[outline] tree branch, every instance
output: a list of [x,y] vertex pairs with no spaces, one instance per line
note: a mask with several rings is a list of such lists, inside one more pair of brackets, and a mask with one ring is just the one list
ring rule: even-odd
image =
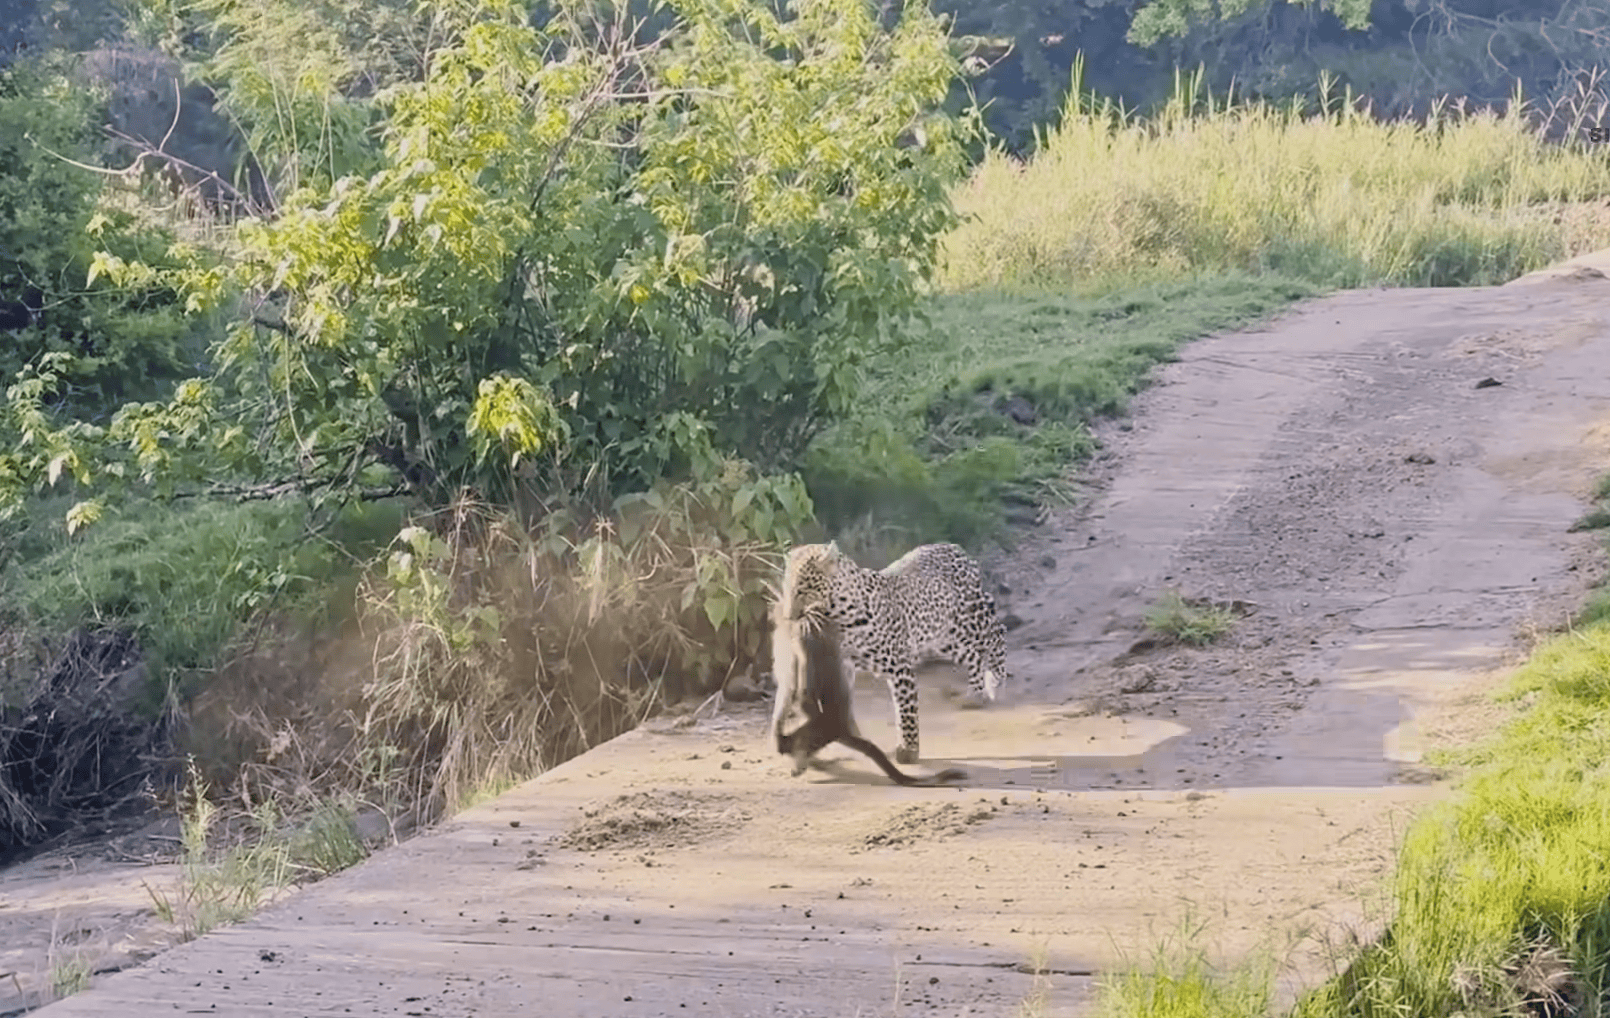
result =
[[[170,497],[175,500],[189,498],[228,498],[243,502],[250,501],[269,500],[291,494],[307,494],[322,488],[333,488],[340,484],[339,479],[298,479],[254,485],[235,486],[219,485],[197,490],[178,492]],[[402,483],[390,486],[353,488],[355,494],[361,501],[374,501],[408,494],[411,488]]]

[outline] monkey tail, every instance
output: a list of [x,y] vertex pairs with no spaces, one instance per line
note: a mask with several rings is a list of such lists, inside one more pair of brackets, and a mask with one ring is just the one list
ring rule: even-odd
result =
[[907,774],[894,765],[880,748],[869,740],[861,737],[848,735],[840,737],[839,742],[864,754],[876,764],[890,779],[903,786],[915,786],[928,787],[965,778],[966,772],[956,768],[949,768],[935,775],[920,778]]

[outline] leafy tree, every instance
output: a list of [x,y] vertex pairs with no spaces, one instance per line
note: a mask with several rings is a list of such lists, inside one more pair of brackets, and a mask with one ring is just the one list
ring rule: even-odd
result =
[[[1270,7],[1270,0],[1151,0],[1136,10],[1129,35],[1131,40],[1143,46],[1149,46],[1167,37],[1185,36],[1194,22],[1224,20],[1240,17],[1256,7]],[[1317,4],[1323,10],[1334,13],[1348,29],[1362,30],[1368,27],[1372,0],[1317,0]],[[1314,5],[1316,0],[1299,0],[1306,6]]]
[[103,202],[106,177],[93,171],[103,148],[92,130],[101,101],[59,61],[23,60],[0,71],[0,298],[30,307],[29,325],[0,333],[0,375],[9,380],[26,367],[49,356],[59,383],[43,404],[74,417],[95,418],[129,400],[165,397],[175,380],[193,373],[202,347],[170,284],[160,281],[127,288],[86,282],[97,247],[125,259],[141,258],[163,265],[172,235],[140,222],[132,212]]
[[[1105,95],[1139,96],[1156,89],[1171,67],[1164,54],[1148,52],[1126,38],[1137,0],[939,0],[939,8],[952,15],[956,32],[975,41],[975,59],[981,70],[972,87],[990,133],[1010,151],[1024,153],[1034,148],[1036,130],[1054,124],[1060,114],[1076,61],[1084,61],[1081,86]],[[952,96],[957,109],[968,100],[959,87]]]
[[[191,79],[212,83],[214,99],[244,136],[250,166],[267,171],[266,195],[254,194],[255,203],[271,211],[275,197],[305,186],[326,188],[342,175],[374,173],[380,164],[375,95],[396,84],[421,80],[431,43],[452,21],[444,5],[418,5],[408,0],[355,3],[340,0],[130,0],[133,36],[181,61]],[[244,193],[248,166],[237,167],[237,190]]]
[[50,364],[11,390],[12,449],[0,467],[12,490],[70,469],[84,486],[142,477],[163,489],[217,479],[347,491],[358,482],[396,481],[435,502],[465,485],[503,501],[591,482],[607,493],[637,490],[719,452],[740,454],[767,470],[792,468],[813,434],[854,399],[862,359],[879,344],[894,342],[936,260],[936,239],[956,221],[945,190],[960,174],[968,124],[937,110],[958,67],[928,9],[915,4],[885,33],[865,0],[799,0],[787,21],[751,0],[676,0],[677,27],[649,44],[569,1],[539,28],[511,3],[464,4],[456,35],[429,56],[425,77],[376,96],[386,126],[378,170],[304,185],[283,199],[278,217],[239,225],[226,260],[180,244],[178,272],[106,251],[91,272],[130,287],[173,285],[196,311],[238,303],[245,313],[210,355],[214,370],[184,382],[171,400],[126,405],[106,427],[51,428],[37,408],[59,379]]

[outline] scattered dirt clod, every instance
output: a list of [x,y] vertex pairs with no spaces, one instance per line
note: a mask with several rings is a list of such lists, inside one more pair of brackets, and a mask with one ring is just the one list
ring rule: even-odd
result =
[[682,847],[737,829],[752,818],[748,812],[734,807],[726,797],[668,790],[622,795],[583,807],[583,819],[555,841],[559,847],[591,851],[608,849]]

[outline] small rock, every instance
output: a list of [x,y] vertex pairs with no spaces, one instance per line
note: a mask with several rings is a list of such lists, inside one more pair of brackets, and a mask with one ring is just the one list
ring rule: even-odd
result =
[[997,405],[998,411],[1020,425],[1034,425],[1037,421],[1037,412],[1029,401],[1020,396],[1014,395],[1001,400]]
[[1155,685],[1157,677],[1154,670],[1149,667],[1142,666],[1127,670],[1121,675],[1118,686],[1119,692],[1128,695],[1132,695],[1150,690]]
[[1009,632],[1013,631],[1024,625],[1024,620],[1019,616],[1014,613],[1007,613],[1003,618],[1002,622],[1005,628]]
[[1479,390],[1480,389],[1499,386],[1503,383],[1492,377],[1486,377],[1475,383],[1474,388]]
[[[1404,462],[1413,464],[1426,465],[1430,465],[1436,462],[1435,457],[1428,453],[1422,452],[1414,452],[1404,456]],[[1483,387],[1480,383],[1477,388]]]
[[751,675],[740,674],[732,677],[722,691],[725,699],[737,702],[748,702],[764,698],[763,683],[759,677]]

